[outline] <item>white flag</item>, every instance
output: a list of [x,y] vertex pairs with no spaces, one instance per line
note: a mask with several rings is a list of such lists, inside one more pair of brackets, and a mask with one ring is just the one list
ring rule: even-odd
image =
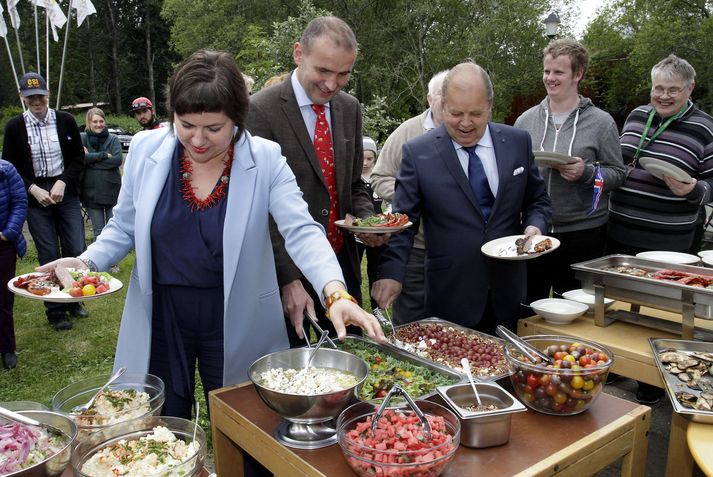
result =
[[81,26],[81,25],[87,16],[98,13],[97,12],[95,7],[90,0],[70,0],[72,3],[72,8],[76,9],[77,21],[77,26]]
[[52,32],[54,41],[58,41],[59,39],[56,28],[62,28],[68,20],[58,4],[55,0],[31,0],[32,3],[39,7],[46,9],[46,13],[52,26]]
[[0,37],[6,37],[7,33],[8,33],[7,26],[5,22],[3,14],[4,10],[1,4],[0,5]]
[[16,6],[20,0],[7,0],[8,13],[9,13],[12,26],[17,30],[19,29],[21,23],[19,14]]

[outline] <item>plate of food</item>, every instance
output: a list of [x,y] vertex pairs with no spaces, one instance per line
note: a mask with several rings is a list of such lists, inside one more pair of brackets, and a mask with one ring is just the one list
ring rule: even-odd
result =
[[560,242],[557,238],[540,235],[529,236],[521,235],[515,235],[511,236],[503,237],[488,242],[481,247],[481,252],[486,255],[493,258],[508,260],[524,260],[538,257],[545,254],[553,251],[560,246]]
[[123,287],[122,282],[105,272],[93,272],[86,270],[77,270],[70,268],[66,268],[60,265],[56,267],[54,271],[49,273],[42,273],[36,272],[20,275],[10,280],[7,285],[8,289],[17,295],[32,299],[50,302],[78,302],[90,300],[114,293]]
[[558,165],[570,164],[576,162],[576,159],[572,157],[567,155],[554,152],[542,151],[533,151],[534,156],[536,164],[540,167],[550,167]]
[[684,183],[690,183],[692,180],[691,176],[682,169],[665,161],[655,158],[647,157],[643,157],[638,160],[642,167],[656,177],[662,180],[664,175]]
[[337,226],[354,233],[374,233],[378,234],[399,232],[411,226],[412,223],[406,214],[396,213],[382,213],[364,218],[357,218],[348,214],[344,220],[338,220],[334,222]]

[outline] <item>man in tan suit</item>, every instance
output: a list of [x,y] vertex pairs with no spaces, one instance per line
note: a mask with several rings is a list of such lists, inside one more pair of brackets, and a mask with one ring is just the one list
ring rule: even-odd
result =
[[[297,67],[284,82],[260,91],[252,96],[248,120],[248,130],[253,134],[279,143],[303,193],[312,217],[323,226],[341,265],[348,292],[360,302],[360,266],[355,238],[335,226],[334,222],[345,217],[347,213],[360,217],[375,214],[371,199],[360,178],[362,167],[362,119],[359,101],[341,90],[348,82],[357,54],[356,38],[350,27],[343,21],[335,17],[318,17],[310,22],[299,41],[293,46],[293,58]],[[286,252],[283,241],[273,223],[272,238],[284,311],[298,331],[294,334],[292,326],[287,326],[292,346],[300,343],[304,310],[311,300],[322,314],[319,297],[311,288]],[[360,237],[368,245],[380,245],[388,238]],[[332,326],[324,317],[320,317],[320,324],[328,330]],[[331,141],[331,148],[320,149],[318,144]]]

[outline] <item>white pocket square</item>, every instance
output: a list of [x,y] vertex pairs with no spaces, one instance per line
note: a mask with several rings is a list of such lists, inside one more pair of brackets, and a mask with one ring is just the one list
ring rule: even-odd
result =
[[518,168],[514,170],[512,175],[515,176],[520,174],[524,172],[524,167],[518,167]]

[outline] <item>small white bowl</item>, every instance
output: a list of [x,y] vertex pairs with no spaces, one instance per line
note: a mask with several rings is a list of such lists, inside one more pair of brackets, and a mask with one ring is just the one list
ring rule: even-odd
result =
[[[588,312],[594,312],[595,300],[595,296],[587,292],[582,289],[574,289],[576,290],[571,290],[564,293],[562,295],[565,299],[574,301],[585,304],[589,306]],[[606,311],[609,307],[613,304],[615,300],[604,297],[604,307]]]
[[571,300],[555,298],[546,298],[534,302],[530,304],[531,308],[548,323],[557,324],[568,324],[578,317],[585,313],[588,309],[588,305]]
[[702,259],[703,259],[707,257],[710,259],[713,259],[713,250],[702,250],[697,253],[697,255]]

